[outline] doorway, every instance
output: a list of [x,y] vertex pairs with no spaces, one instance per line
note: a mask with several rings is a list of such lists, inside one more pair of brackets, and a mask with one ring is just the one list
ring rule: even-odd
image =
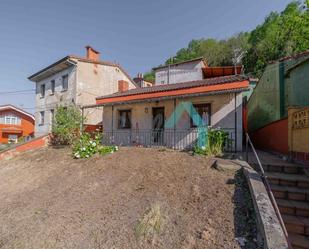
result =
[[153,131],[152,130],[153,136],[153,142],[158,144],[161,145],[163,144],[164,138],[164,107],[154,107],[152,110],[153,117],[152,121]]

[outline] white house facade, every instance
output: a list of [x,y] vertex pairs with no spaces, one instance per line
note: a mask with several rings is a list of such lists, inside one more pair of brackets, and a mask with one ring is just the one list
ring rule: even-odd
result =
[[[35,136],[43,135],[50,132],[52,123],[56,108],[60,105],[65,106],[72,105],[81,106],[95,104],[95,96],[110,94],[118,92],[120,83],[125,83],[125,91],[137,87],[128,74],[124,71],[120,65],[100,60],[98,52],[87,45],[87,55],[85,58],[76,56],[67,56],[47,67],[29,77],[29,80],[35,82],[36,86]],[[85,111],[86,123],[95,125],[102,122],[103,110],[96,109]]]
[[154,68],[153,69],[155,73],[155,85],[160,85],[177,83],[184,82],[199,80],[203,80],[203,74],[202,67],[203,69],[207,65],[204,59],[202,58],[198,58],[192,60],[186,61],[165,66],[161,66]]

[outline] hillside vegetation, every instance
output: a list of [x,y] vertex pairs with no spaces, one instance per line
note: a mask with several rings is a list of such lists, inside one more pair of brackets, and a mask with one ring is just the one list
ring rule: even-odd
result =
[[[241,32],[227,39],[218,40],[210,38],[208,39],[194,39],[189,42],[188,46],[177,51],[176,55],[166,60],[163,64],[168,64],[180,62],[198,57],[204,57],[210,66],[219,66],[234,65],[233,59],[242,54],[242,60],[238,60],[237,63],[242,63],[245,68],[245,72],[254,76],[260,77],[263,70],[269,61],[276,60],[282,57],[291,55],[309,49],[309,0],[306,1],[292,1],[281,13],[275,12],[271,12],[265,19],[263,23],[250,32]],[[145,74],[145,80],[154,80],[154,72],[149,72]]]

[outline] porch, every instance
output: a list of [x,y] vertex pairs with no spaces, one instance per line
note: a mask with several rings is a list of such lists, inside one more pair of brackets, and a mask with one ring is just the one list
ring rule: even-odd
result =
[[[202,142],[204,142],[207,135],[206,129],[202,130],[198,128],[194,128],[190,129],[181,129],[183,130],[175,129],[139,129],[117,130],[111,130],[103,132],[103,136],[102,143],[106,145],[134,146],[147,147],[165,147],[174,149],[179,150],[192,150],[197,144],[200,137]],[[223,151],[230,152],[236,152],[235,141],[235,129],[231,128],[230,129],[226,128],[225,130],[228,134],[228,138]]]

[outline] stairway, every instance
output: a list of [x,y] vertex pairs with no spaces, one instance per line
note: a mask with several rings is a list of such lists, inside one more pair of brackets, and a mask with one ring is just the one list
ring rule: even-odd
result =
[[309,177],[304,174],[302,166],[295,165],[282,162],[283,163],[275,163],[263,165],[268,180],[271,186],[272,191],[275,198],[288,232],[290,240],[294,249],[309,249]]

